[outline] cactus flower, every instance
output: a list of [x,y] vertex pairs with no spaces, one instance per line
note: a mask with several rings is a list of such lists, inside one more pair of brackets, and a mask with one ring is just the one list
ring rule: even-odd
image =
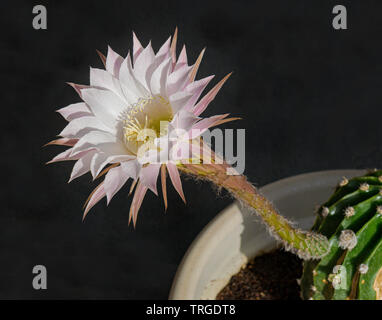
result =
[[[133,52],[124,59],[109,47],[107,55],[99,54],[106,70],[90,68],[90,85],[70,84],[80,96],[82,102],[72,104],[57,111],[70,123],[59,133],[60,138],[47,143],[71,147],[52,159],[49,163],[68,160],[76,160],[69,182],[90,171],[94,179],[101,176],[106,177],[91,194],[85,204],[84,217],[95,204],[106,196],[107,204],[129,179],[132,179],[131,192],[135,189],[129,216],[135,226],[139,209],[148,189],[157,194],[157,181],[160,173],[163,197],[166,209],[167,205],[166,176],[167,172],[174,187],[185,202],[179,171],[208,180],[221,187],[225,188],[234,196],[261,216],[274,236],[283,241],[285,247],[304,257],[321,257],[327,251],[327,239],[317,234],[302,231],[293,227],[291,223],[281,216],[270,202],[258,192],[256,188],[242,175],[235,175],[233,169],[224,160],[205,163],[203,156],[214,154],[199,138],[201,134],[212,127],[238,118],[227,118],[228,114],[216,115],[203,118],[202,114],[231,74],[226,76],[202,97],[202,93],[214,76],[196,80],[196,75],[204,53],[204,49],[193,65],[189,66],[185,46],[177,58],[176,53],[177,30],[174,35],[164,43],[156,54],[150,43],[144,48],[133,33]],[[186,144],[192,155],[181,152]]]
[[[99,201],[106,196],[108,203],[130,178],[136,186],[130,213],[135,225],[139,208],[148,189],[157,194],[157,179],[162,166],[162,176],[166,176],[164,170],[168,171],[171,181],[181,198],[185,201],[180,178],[175,162],[183,159],[174,156],[178,154],[174,149],[165,160],[165,164],[155,161],[158,152],[165,152],[157,147],[159,139],[163,141],[169,136],[174,137],[174,132],[195,132],[193,139],[210,127],[219,124],[228,114],[204,118],[198,117],[213,99],[229,75],[225,78],[203,98],[199,99],[203,91],[214,76],[209,76],[199,80],[195,79],[204,49],[193,66],[189,66],[185,46],[177,59],[175,52],[177,34],[166,41],[156,54],[150,43],[144,48],[133,33],[133,54],[123,58],[109,47],[106,57],[100,54],[106,70],[90,68],[90,86],[71,84],[83,101],[57,110],[69,123],[60,133],[61,138],[49,143],[71,147],[50,161],[76,160],[69,182],[90,171],[94,179],[101,174],[103,169],[107,166],[104,180],[92,193],[86,205],[84,216]],[[178,141],[171,141],[176,146]],[[183,138],[178,134],[178,140]]]

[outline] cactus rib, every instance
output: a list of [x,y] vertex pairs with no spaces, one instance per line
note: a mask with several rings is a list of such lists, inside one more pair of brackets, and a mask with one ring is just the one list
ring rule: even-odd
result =
[[329,253],[319,261],[305,261],[303,275],[301,281],[301,294],[304,299],[331,299],[335,300],[346,299],[371,299],[382,298],[382,294],[378,296],[375,283],[380,286],[378,274],[382,267],[382,171],[379,170],[362,177],[357,177],[349,180],[345,179],[337,188],[332,196],[321,208],[328,208],[327,215],[319,215],[316,220],[313,229],[323,234],[329,238]]

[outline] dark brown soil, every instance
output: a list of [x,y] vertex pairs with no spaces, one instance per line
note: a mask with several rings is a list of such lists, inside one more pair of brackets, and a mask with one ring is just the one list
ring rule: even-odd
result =
[[299,258],[292,254],[281,250],[276,250],[256,257],[247,264],[247,266],[234,275],[226,286],[217,296],[217,300],[300,300],[300,290],[296,280],[301,278],[302,270],[302,262]]

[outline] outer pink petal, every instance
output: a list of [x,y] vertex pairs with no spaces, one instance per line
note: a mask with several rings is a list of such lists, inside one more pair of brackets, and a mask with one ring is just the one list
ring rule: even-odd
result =
[[217,115],[207,118],[205,118],[194,125],[189,133],[189,139],[193,139],[199,136],[204,133],[207,129],[213,126],[219,121],[227,117],[230,114],[224,114],[222,115]]
[[193,95],[190,100],[189,99],[185,107],[186,110],[191,111],[202,93],[211,80],[214,78],[214,75],[211,76],[207,77],[197,81],[195,81],[190,84],[186,87],[186,91],[192,93]]
[[66,107],[57,110],[55,111],[59,113],[68,121],[70,121],[77,118],[85,116],[89,116],[93,114],[91,112],[84,102],[80,102],[80,103],[71,104]]
[[176,51],[177,39],[178,33],[178,29],[176,26],[175,30],[174,35],[172,39],[171,47],[170,49],[172,58],[173,66],[175,66],[176,62]]
[[233,73],[230,73],[227,75],[204,96],[195,107],[193,111],[195,115],[199,116],[207,107],[211,101],[213,101],[219,91],[230,76]]
[[72,138],[61,138],[50,141],[46,144],[45,145],[45,146],[50,145],[54,145],[69,146],[71,147],[75,145],[78,141],[78,139]]
[[171,36],[170,36],[158,51],[156,55],[158,57],[164,56],[163,60],[168,57],[170,56],[170,50]]
[[167,167],[169,174],[170,178],[174,187],[184,202],[186,203],[185,197],[183,192],[182,185],[178,170],[176,166],[176,165],[171,162],[169,162],[167,163]]
[[151,190],[154,194],[158,195],[157,190],[157,181],[160,168],[160,164],[151,164],[147,166],[142,168],[140,174],[140,180],[141,184],[145,186]]
[[176,65],[174,69],[175,71],[177,70],[184,65],[186,65],[188,64],[187,60],[187,56],[186,49],[185,45],[183,45],[182,49],[177,61]]
[[204,55],[205,49],[206,48],[204,48],[199,55],[195,63],[191,72],[189,82],[193,82],[196,77],[196,75],[198,71],[200,64]]
[[83,221],[90,209],[104,197],[106,193],[105,194],[104,186],[104,182],[103,182],[92,192],[94,192],[91,196],[88,203],[87,203],[83,216]]
[[129,224],[132,218],[133,220],[134,227],[136,226],[137,216],[143,200],[148,188],[142,184],[139,181],[135,191],[132,203],[130,209],[129,222]]
[[85,88],[89,88],[91,86],[86,85],[82,85],[69,82],[67,82],[67,84],[74,88],[74,89],[81,98],[82,98],[81,90]]

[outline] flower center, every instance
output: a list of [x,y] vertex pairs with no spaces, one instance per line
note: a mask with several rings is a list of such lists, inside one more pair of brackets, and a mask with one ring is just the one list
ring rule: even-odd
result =
[[161,96],[154,96],[156,97],[142,98],[135,104],[129,107],[125,114],[123,124],[123,135],[124,141],[128,149],[137,155],[139,149],[142,152],[155,148],[154,141],[157,138],[167,134],[168,124],[172,119],[173,117],[172,109],[169,101]]

